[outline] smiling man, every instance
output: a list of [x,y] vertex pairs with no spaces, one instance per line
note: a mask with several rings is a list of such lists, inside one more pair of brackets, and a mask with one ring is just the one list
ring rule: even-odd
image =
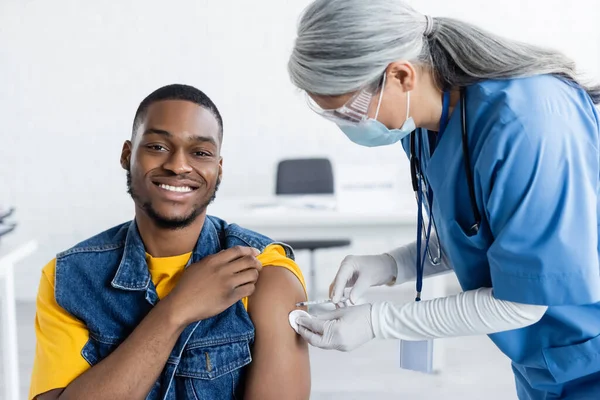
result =
[[135,219],[110,229],[61,253],[43,269],[37,300],[36,327],[37,345],[29,399],[50,399],[306,399],[311,391],[307,345],[288,325],[288,315],[296,303],[306,299],[303,277],[288,246],[206,214],[207,207],[214,198],[222,177],[222,159],[220,155],[223,133],[222,119],[215,105],[204,93],[190,86],[170,85],[153,92],[140,104],[134,120],[132,138],[123,145],[121,165],[127,172],[128,191],[135,202]]

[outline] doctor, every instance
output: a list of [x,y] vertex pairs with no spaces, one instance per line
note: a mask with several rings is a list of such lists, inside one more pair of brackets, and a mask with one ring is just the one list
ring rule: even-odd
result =
[[288,67],[293,84],[307,93],[310,106],[322,116],[336,123],[351,142],[370,147],[401,143],[410,160],[412,180],[419,207],[417,242],[379,255],[349,256],[343,261],[330,290],[333,301],[338,304],[347,289],[354,303],[368,287],[416,280],[416,300],[420,300],[422,278],[454,270],[464,291],[458,295],[406,304],[378,303],[341,308],[326,314],[298,319],[300,333],[312,346],[349,351],[374,338],[414,340],[486,334],[512,362],[519,399],[598,399],[600,395],[600,301],[599,234],[600,116],[593,104],[600,102],[600,86],[587,86],[577,78],[573,62],[559,53],[495,36],[473,25],[451,19],[426,17],[399,0],[316,0],[304,12]]

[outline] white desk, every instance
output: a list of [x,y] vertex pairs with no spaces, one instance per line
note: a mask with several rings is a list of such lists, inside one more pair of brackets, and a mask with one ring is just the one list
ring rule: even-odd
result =
[[0,254],[0,297],[2,301],[2,307],[0,311],[1,319],[3,355],[4,355],[3,366],[3,371],[5,376],[4,399],[19,399],[19,380],[17,328],[15,305],[14,280],[14,265],[34,252],[37,248],[37,242],[31,241],[21,246]]
[[255,207],[259,204],[276,204],[278,200],[274,198],[244,198],[243,200],[227,198],[217,198],[214,203],[209,206],[208,213],[221,218],[230,223],[235,223],[245,228],[253,230],[277,240],[284,238],[292,239],[335,238],[370,238],[385,243],[385,250],[403,244],[394,240],[409,235],[414,236],[416,223],[416,204],[412,203],[400,205],[397,210],[386,211],[366,206],[360,212],[331,209],[310,209],[290,206]]

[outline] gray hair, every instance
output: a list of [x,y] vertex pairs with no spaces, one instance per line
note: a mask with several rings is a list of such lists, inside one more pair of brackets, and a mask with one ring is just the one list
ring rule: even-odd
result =
[[288,70],[293,83],[300,89],[319,95],[340,95],[350,93],[378,80],[391,62],[405,60],[431,68],[437,86],[442,90],[471,85],[484,80],[524,77],[545,74],[553,74],[586,90],[595,104],[600,104],[600,86],[587,86],[579,80],[574,62],[559,52],[503,38],[465,22],[449,18],[429,18],[418,12],[401,0],[316,0],[306,8],[299,22],[295,44],[288,63]]

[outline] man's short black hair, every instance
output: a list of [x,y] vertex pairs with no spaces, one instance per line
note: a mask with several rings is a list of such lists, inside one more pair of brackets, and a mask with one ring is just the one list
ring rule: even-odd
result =
[[145,116],[150,105],[156,102],[167,100],[182,100],[192,102],[209,110],[217,120],[219,127],[219,138],[222,142],[223,132],[223,121],[218,109],[211,99],[206,94],[194,87],[182,84],[172,84],[159,88],[146,97],[140,104],[135,115],[132,131],[132,138],[142,120]]

